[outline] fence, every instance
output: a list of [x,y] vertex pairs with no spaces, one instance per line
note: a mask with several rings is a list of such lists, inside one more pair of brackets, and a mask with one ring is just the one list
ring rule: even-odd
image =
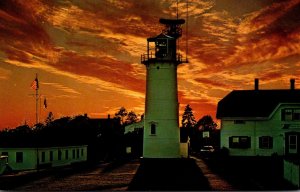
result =
[[300,167],[299,162],[290,161],[286,160],[284,160],[284,179],[285,179],[291,183],[299,188],[300,188]]

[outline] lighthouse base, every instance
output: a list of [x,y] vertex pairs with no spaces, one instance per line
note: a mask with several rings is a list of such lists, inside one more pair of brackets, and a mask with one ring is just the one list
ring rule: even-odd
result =
[[194,159],[186,158],[157,159],[147,158],[143,158],[139,168],[128,188],[128,190],[148,191],[149,190],[166,190],[170,191],[189,190],[210,190],[210,186],[207,180],[204,176],[201,170],[197,165]]

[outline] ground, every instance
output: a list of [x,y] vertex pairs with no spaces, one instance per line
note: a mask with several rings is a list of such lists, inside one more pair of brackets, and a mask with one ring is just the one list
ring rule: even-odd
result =
[[115,191],[120,190],[126,190],[128,186],[136,172],[139,166],[139,162],[140,161],[136,160],[123,164],[101,163],[97,165],[91,166],[69,167],[62,168],[58,168],[51,170],[40,170],[39,172],[33,171],[35,172],[19,173],[20,174],[1,176],[0,179],[0,189],[8,190],[35,191],[84,191],[107,190],[111,190]]
[[[216,161],[216,159],[206,159],[195,156],[188,160],[162,161],[157,161],[151,162],[138,159],[128,161],[108,163],[100,163],[92,166],[86,164],[48,170],[30,171],[0,176],[0,190],[41,191],[94,191],[107,190],[112,191],[123,190],[136,190],[140,191],[153,190],[169,190],[173,191],[178,190],[191,191],[210,190],[215,191],[260,190],[289,190],[294,189],[284,183],[278,178],[274,176],[274,172],[269,172],[255,173],[259,176],[254,175],[250,170],[254,166],[246,166],[249,168],[242,170],[241,166],[237,166],[237,162],[229,161]],[[270,177],[272,179],[261,180],[261,175]]]

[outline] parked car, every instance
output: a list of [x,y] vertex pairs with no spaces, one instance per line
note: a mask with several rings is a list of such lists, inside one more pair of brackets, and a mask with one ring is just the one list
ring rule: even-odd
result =
[[215,150],[213,146],[203,146],[200,150],[200,154],[203,155],[208,155],[214,152]]

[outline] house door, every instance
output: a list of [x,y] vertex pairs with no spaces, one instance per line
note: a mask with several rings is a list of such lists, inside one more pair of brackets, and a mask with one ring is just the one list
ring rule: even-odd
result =
[[295,132],[289,132],[287,133],[286,134],[285,141],[286,155],[291,155],[300,154],[300,137],[299,133]]
[[297,152],[297,135],[289,135],[288,138],[288,143],[289,153],[292,154],[296,154]]

